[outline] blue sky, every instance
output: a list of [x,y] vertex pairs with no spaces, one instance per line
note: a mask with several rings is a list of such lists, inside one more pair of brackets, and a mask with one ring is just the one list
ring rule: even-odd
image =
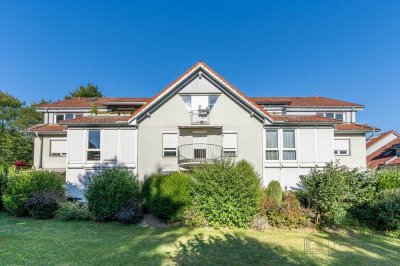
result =
[[204,61],[237,87],[250,96],[301,96],[320,95],[365,104],[367,109],[359,114],[358,121],[372,124],[386,130],[393,129],[400,130],[399,104],[400,100],[400,1],[282,1],[203,1],[0,1],[0,88],[28,102],[42,98],[53,100],[59,99],[78,86],[90,82],[97,84],[106,96],[152,96],[199,60]]

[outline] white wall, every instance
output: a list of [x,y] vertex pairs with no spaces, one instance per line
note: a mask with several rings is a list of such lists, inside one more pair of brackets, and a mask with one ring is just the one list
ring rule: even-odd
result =
[[335,138],[342,139],[348,139],[350,144],[350,150],[349,155],[335,155],[335,159],[341,164],[345,165],[351,168],[359,168],[363,169],[367,167],[366,160],[367,155],[366,152],[366,139],[364,133],[354,134],[356,133],[335,133]]
[[52,139],[66,139],[66,134],[42,134],[38,136],[40,137],[35,137],[34,142],[34,167],[40,169],[44,169],[61,172],[65,172],[66,164],[66,156],[52,156],[51,153],[51,143],[50,145]]
[[[296,187],[296,185],[299,181],[299,176],[307,174],[312,167],[323,167],[326,163],[334,160],[333,150],[334,146],[333,135],[334,137],[333,127],[280,127],[282,128],[273,127],[274,129],[278,129],[280,138],[281,138],[283,129],[294,129],[296,133],[296,161],[286,161],[282,160],[282,141],[279,141],[280,145],[280,153],[279,160],[275,161],[269,161],[265,160],[265,152],[263,153],[264,163],[263,185],[267,186],[271,180],[278,180],[281,184],[283,188],[291,189]],[[265,133],[264,135],[264,148],[265,146]]]
[[[84,194],[82,194],[89,177],[98,170],[114,167],[124,167],[136,175],[137,155],[137,130],[133,127],[126,127],[114,128],[104,127],[102,128],[69,128],[67,132],[68,138],[67,174],[67,181],[70,194],[76,197],[82,198]],[[87,157],[88,129],[97,129],[101,130],[101,161],[88,161]]]

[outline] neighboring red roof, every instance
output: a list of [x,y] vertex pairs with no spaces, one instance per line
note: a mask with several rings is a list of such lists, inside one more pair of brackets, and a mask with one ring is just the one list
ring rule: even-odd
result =
[[271,118],[271,115],[261,107],[257,104],[250,98],[244,95],[242,92],[227,81],[220,75],[207,65],[203,62],[200,61],[195,64],[179,77],[162,90],[155,96],[149,100],[149,101],[134,112],[133,113],[130,117],[131,118],[132,118],[142,111],[142,110],[148,106],[163,93],[176,84],[177,82],[194,69],[200,65],[201,65],[212,73],[220,79],[225,83],[231,88],[248,101],[257,109],[261,112],[265,114],[266,116]]
[[25,132],[60,132],[66,130],[66,127],[56,124],[39,124],[32,126],[22,131]]
[[133,103],[142,104],[148,101],[150,99],[148,98],[143,98],[121,97],[114,97],[92,98],[85,98],[79,97],[77,98],[67,99],[56,102],[44,104],[37,106],[40,108],[53,107],[51,108],[76,107],[80,107],[84,108],[91,107],[94,101],[97,107],[98,106],[106,106],[107,104],[118,103]]
[[373,145],[383,139],[387,136],[391,134],[394,134],[398,136],[399,138],[400,136],[400,134],[397,132],[393,130],[387,132],[385,132],[374,138],[370,139],[367,143],[367,148],[371,147]]
[[60,121],[60,124],[72,125],[75,124],[114,124],[118,122],[127,122],[129,118],[129,116],[84,116],[82,117],[64,120]]
[[344,101],[334,99],[325,97],[317,96],[313,96],[311,97],[251,97],[255,102],[260,105],[267,104],[280,104],[292,106],[297,107],[352,107],[364,107],[363,105]]
[[337,123],[342,123],[342,121],[340,120],[330,118],[321,116],[311,115],[274,115],[276,116],[272,116],[274,121],[277,122],[281,121],[286,122],[313,122],[334,124]]
[[365,124],[347,123],[341,123],[343,124],[336,125],[335,128],[336,130],[341,131],[354,131],[367,132],[374,131],[378,131],[381,129]]
[[372,169],[375,169],[382,165],[395,165],[400,164],[400,157],[397,157],[394,152],[388,152],[392,149],[393,145],[400,144],[400,137],[397,138],[386,145],[380,148],[368,156],[367,157],[367,162],[368,166]]

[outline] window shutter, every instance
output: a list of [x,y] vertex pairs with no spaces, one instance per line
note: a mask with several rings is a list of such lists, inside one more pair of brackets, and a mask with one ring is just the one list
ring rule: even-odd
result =
[[237,147],[237,133],[224,133],[223,138],[223,148],[230,149],[236,149]]
[[67,153],[66,140],[51,140],[51,154],[63,154]]
[[335,150],[344,150],[348,151],[349,149],[349,140],[347,139],[335,139],[334,144]]
[[177,147],[177,133],[163,133],[163,148],[172,148],[176,149]]

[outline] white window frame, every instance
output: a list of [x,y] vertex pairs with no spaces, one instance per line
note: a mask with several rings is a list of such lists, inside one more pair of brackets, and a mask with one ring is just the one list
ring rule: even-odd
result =
[[[317,113],[318,116],[321,116],[331,118],[327,116],[328,113],[333,114],[333,119],[342,120],[340,121],[345,121],[345,114],[346,116],[345,112],[326,112],[324,113],[320,112],[322,113]],[[342,115],[342,119],[337,118],[337,115]]]
[[350,156],[351,154],[351,143],[350,138],[334,138],[334,147],[335,146],[335,142],[337,140],[346,140],[348,143],[348,147],[347,152],[346,154],[342,154],[339,152],[344,150],[336,150],[336,147],[335,147],[334,148],[334,156]]
[[[282,138],[281,136],[282,150],[282,156],[281,154],[282,161],[297,161],[298,154],[297,153],[297,130],[295,129],[290,128],[286,128],[281,130],[282,134],[281,132]],[[286,148],[284,147],[284,143],[283,132],[285,131],[293,131],[294,135],[294,141],[295,147],[293,148]],[[284,152],[286,151],[294,151],[295,153],[295,158],[294,160],[290,160],[284,159]],[[279,144],[279,141],[278,142]]]
[[[89,162],[97,162],[101,161],[102,157],[102,151],[101,153],[102,143],[102,136],[103,138],[102,130],[100,129],[88,129],[86,135],[86,161]],[[89,148],[89,139],[90,131],[99,131],[100,140],[99,142],[100,148]],[[98,151],[99,153],[99,160],[89,160],[88,157],[89,157],[88,154],[90,152],[96,152]]]
[[[225,147],[224,142],[224,140],[222,140],[223,146],[223,157],[237,157],[238,155],[238,135],[236,131],[227,131],[223,132],[223,137],[224,139],[225,135],[235,135],[235,142],[234,147]],[[234,155],[225,155],[225,152],[234,152]]]
[[65,157],[67,156],[67,152],[63,153],[52,153],[52,144],[53,146],[52,142],[55,141],[65,141],[66,149],[67,147],[67,139],[63,138],[50,138],[49,143],[50,144],[49,155],[51,157]]
[[[177,157],[178,153],[178,132],[174,131],[163,131],[162,134],[162,156],[165,157]],[[175,135],[176,139],[176,147],[165,147],[164,139],[164,135]],[[175,155],[170,154],[166,154],[166,152],[175,152]]]
[[66,115],[68,114],[72,114],[73,117],[68,119],[73,119],[78,117],[82,117],[83,115],[83,113],[55,113],[54,116],[54,122],[55,124],[58,123],[57,118],[57,116],[63,116],[63,119],[61,120],[65,120],[66,119]]
[[[275,162],[279,161],[281,157],[280,153],[280,135],[279,131],[281,130],[270,128],[268,128],[264,130],[265,141],[264,150],[265,161],[271,162]],[[267,143],[267,131],[275,131],[277,135],[277,147],[275,148],[268,148],[266,147]],[[268,160],[266,155],[267,153],[267,151],[277,151],[278,157],[278,159],[274,160]]]

